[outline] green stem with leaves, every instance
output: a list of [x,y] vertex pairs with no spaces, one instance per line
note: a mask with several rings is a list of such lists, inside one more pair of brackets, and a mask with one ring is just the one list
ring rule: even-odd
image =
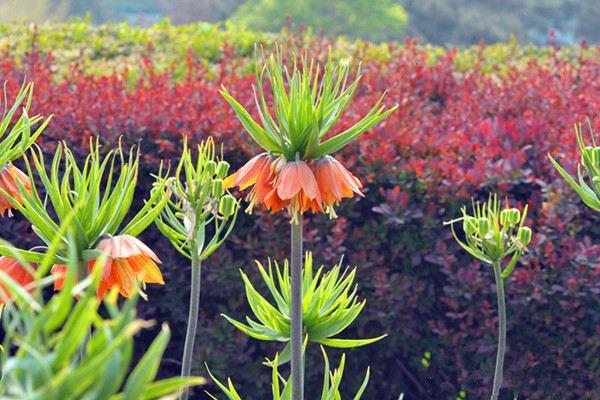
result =
[[[181,376],[183,378],[189,377],[191,373],[194,345],[196,335],[198,320],[201,282],[201,266],[200,255],[197,246],[193,246],[191,272],[191,287],[188,319],[186,333],[182,363]],[[179,393],[179,400],[187,400],[189,397],[189,389],[186,388]]]
[[291,225],[291,333],[290,337],[291,345],[291,370],[292,392],[292,400],[303,400],[304,396],[304,371],[303,358],[302,354],[303,350],[302,303],[302,281],[303,225],[303,218],[301,214]]
[[498,313],[498,346],[491,400],[497,400],[498,398],[503,378],[503,367],[506,348],[507,324],[505,300],[504,283],[501,274],[501,266],[499,261],[493,262],[493,266],[497,291]]

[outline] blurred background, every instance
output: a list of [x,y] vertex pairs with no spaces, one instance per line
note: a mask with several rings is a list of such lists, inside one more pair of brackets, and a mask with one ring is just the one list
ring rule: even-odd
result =
[[74,17],[88,16],[92,22],[127,21],[135,25],[148,26],[168,17],[175,25],[198,21],[229,21],[246,28],[263,31],[279,31],[286,23],[287,16],[296,24],[332,35],[343,35],[375,41],[399,40],[406,36],[417,37],[423,42],[450,46],[507,41],[513,34],[519,43],[545,44],[549,42],[560,44],[578,43],[584,38],[590,43],[597,43],[600,38],[600,30],[596,28],[600,17],[600,8],[597,0],[360,0],[151,0],[0,0],[0,23],[23,19],[35,22],[50,21],[64,21]]
[[[218,91],[223,84],[245,105],[253,106],[255,42],[269,49],[282,42],[290,55],[305,52],[310,56],[361,59],[364,76],[355,97],[340,122],[340,128],[359,119],[386,89],[385,104],[401,106],[389,119],[339,154],[354,174],[364,180],[366,197],[343,202],[337,220],[311,215],[305,239],[317,262],[331,267],[341,259],[358,267],[359,297],[367,299],[367,307],[343,337],[371,337],[389,333],[384,342],[348,352],[343,398],[351,394],[368,364],[372,367],[367,400],[397,400],[401,391],[405,400],[458,400],[488,398],[496,346],[494,274],[463,251],[443,224],[474,197],[482,199],[495,190],[519,207],[527,203],[535,240],[527,256],[520,261],[507,288],[509,315],[509,343],[502,400],[599,400],[600,373],[600,215],[584,206],[547,160],[551,152],[574,174],[580,154],[572,130],[576,122],[600,132],[600,0],[0,0],[0,78],[13,93],[25,78],[36,82],[32,114],[55,115],[38,143],[47,155],[54,153],[57,140],[66,141],[80,161],[85,157],[90,137],[98,136],[108,148],[122,139],[125,146],[140,143],[144,154],[135,211],[142,207],[160,161],[179,158],[182,132],[199,141],[210,135],[225,148],[225,156],[235,170],[258,151]],[[232,377],[245,400],[264,400],[270,396],[270,371],[260,364],[280,346],[247,338],[222,319],[221,312],[241,320],[249,311],[238,269],[243,268],[254,283],[261,280],[252,260],[283,259],[288,255],[288,222],[282,214],[268,215],[257,209],[255,215],[241,214],[233,236],[205,264],[194,373],[205,375],[204,361],[219,378]],[[148,286],[149,301],[139,302],[140,318],[157,320],[156,328],[143,331],[136,344],[137,355],[150,344],[162,322],[169,322],[173,334],[159,373],[162,378],[179,374],[189,294],[189,265],[153,227],[141,237],[162,258],[166,286]],[[28,223],[18,215],[0,225],[0,237],[26,249],[39,244]],[[307,394],[316,390],[322,382],[322,356],[315,345],[307,355]],[[331,359],[339,360],[341,351],[331,351]],[[209,399],[200,389],[193,398]],[[218,394],[214,384],[203,388]]]

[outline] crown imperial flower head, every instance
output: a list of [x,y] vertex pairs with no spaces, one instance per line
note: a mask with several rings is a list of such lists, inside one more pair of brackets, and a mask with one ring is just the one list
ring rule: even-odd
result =
[[[124,298],[131,298],[138,290],[140,282],[143,286],[147,283],[164,285],[163,277],[157,265],[161,262],[154,252],[138,239],[129,235],[120,235],[103,239],[96,245],[96,250],[106,257],[102,260],[89,260],[89,273],[95,268],[101,268],[100,281],[97,290],[97,295],[101,300],[111,288],[116,287]],[[54,265],[50,271],[55,276],[54,289],[58,291],[62,289],[67,267],[63,265]]]
[[[251,212],[255,204],[262,204],[273,213],[287,209],[293,221],[304,212],[325,212],[332,217],[336,216],[334,208],[342,198],[351,198],[356,194],[361,195],[362,184],[338,161],[330,155],[343,148],[367,130],[387,117],[396,107],[389,109],[382,105],[383,95],[361,120],[342,132],[331,134],[331,130],[342,115],[352,98],[360,80],[359,70],[354,79],[349,79],[351,64],[350,60],[334,63],[330,57],[323,66],[313,59],[302,56],[299,62],[293,64],[290,72],[283,64],[282,52],[278,51],[274,55],[257,62],[257,86],[255,90],[255,99],[260,123],[223,87],[221,93],[231,106],[244,127],[257,144],[266,151],[254,157],[236,172],[225,179],[225,188],[237,186],[242,190],[252,187],[247,199],[250,204],[247,211]],[[272,91],[273,107],[269,106],[264,90],[266,76]]]

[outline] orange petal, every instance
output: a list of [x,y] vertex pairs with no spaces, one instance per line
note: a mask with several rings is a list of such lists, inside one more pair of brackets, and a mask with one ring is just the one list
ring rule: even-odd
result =
[[130,298],[134,294],[137,289],[137,281],[134,272],[129,263],[123,260],[117,260],[118,262],[114,264],[113,270],[111,274],[114,280],[114,285],[119,286],[119,293],[125,297]]
[[236,178],[236,174],[234,173],[225,178],[223,181],[223,188],[226,189],[230,189],[234,187],[235,185],[234,183]]
[[305,162],[298,162],[296,170],[304,195],[308,197],[311,200],[317,199],[316,200],[320,201],[320,194],[316,179],[313,172]]
[[100,280],[100,281],[97,288],[97,296],[100,300],[104,299],[105,296],[108,291],[114,286],[113,282],[109,279],[105,280]]
[[360,189],[362,185],[358,179],[353,175],[340,163],[336,161],[334,165],[338,172],[338,175],[347,188],[350,188],[353,192],[358,194],[362,196],[363,195]]
[[283,200],[287,200],[291,199],[297,195],[302,189],[302,183],[300,180],[298,172],[298,164],[301,162],[287,162],[283,167],[279,175],[276,183],[277,191],[277,195]]
[[340,180],[336,179],[332,162],[330,161],[331,157],[327,156],[326,158],[317,162],[316,169],[316,176],[319,187],[322,194],[326,193],[327,195],[325,200],[329,205],[334,201],[339,201],[342,197],[343,193]]
[[149,258],[143,255],[129,259],[128,261],[136,273],[139,280],[146,283],[151,283],[160,284],[164,285],[164,280],[161,272],[157,265]]
[[134,237],[127,235],[125,236],[129,236],[129,240],[136,246],[138,250],[138,254],[143,254],[147,256],[151,259],[156,263],[161,263],[161,261],[152,250],[141,241],[138,239]]
[[262,169],[264,165],[268,162],[269,158],[268,153],[261,153],[251,159],[235,173],[235,178],[233,186],[239,186],[242,190],[254,184],[259,173]]
[[53,265],[50,272],[55,276],[55,279],[53,287],[55,291],[58,291],[62,289],[64,285],[65,279],[66,274],[67,270],[65,265],[61,265],[57,264],[58,265]]
[[259,173],[254,188],[258,201],[263,202],[268,195],[274,191],[273,183],[274,175],[271,163],[266,163],[263,167]]

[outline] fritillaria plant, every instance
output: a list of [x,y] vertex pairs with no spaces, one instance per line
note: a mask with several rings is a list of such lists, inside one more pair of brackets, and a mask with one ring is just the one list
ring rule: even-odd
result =
[[[551,155],[548,155],[554,166],[561,175],[569,184],[579,196],[585,204],[596,211],[600,212],[600,147],[596,143],[593,130],[590,123],[590,130],[592,138],[591,145],[586,145],[582,133],[581,126],[575,126],[576,136],[581,155],[581,164],[578,165],[577,172],[577,180],[570,175]],[[583,171],[587,173],[589,183],[587,183]]]
[[[3,291],[4,310],[1,314],[2,337],[0,395],[1,399],[41,399],[48,400],[83,399],[161,399],[177,393],[181,388],[204,384],[205,379],[200,377],[156,379],[159,366],[170,337],[169,326],[163,325],[161,331],[138,361],[133,356],[134,338],[142,329],[152,326],[153,322],[136,319],[136,293],[119,307],[113,295],[102,301],[95,296],[96,288],[101,282],[102,271],[97,267],[83,280],[76,282],[75,273],[79,265],[78,246],[73,237],[75,218],[68,218],[60,227],[38,265],[30,264],[20,257],[21,252],[0,239],[0,246],[10,256],[2,256],[0,263],[0,286]],[[57,251],[66,245],[68,270],[62,290],[47,300],[43,289],[52,283],[52,278],[45,275],[55,258]],[[74,300],[72,292],[77,293],[78,301]]]
[[[191,261],[191,287],[188,319],[181,374],[182,378],[190,376],[199,312],[199,308],[202,264],[226,239],[234,227],[239,206],[237,200],[224,188],[223,181],[229,171],[229,165],[226,161],[217,159],[213,139],[209,139],[197,146],[197,155],[195,160],[185,138],[182,156],[175,173],[175,177],[159,176],[157,183],[159,187],[165,185],[169,188],[173,195],[156,222],[159,229],[170,241],[177,250]],[[180,394],[180,398],[188,399],[189,394],[187,389]]]
[[[496,195],[489,197],[488,202],[482,204],[474,202],[470,213],[466,207],[462,208],[462,217],[445,223],[450,225],[454,237],[460,246],[475,258],[487,264],[492,265],[496,284],[499,319],[498,324],[499,333],[497,354],[491,400],[497,400],[503,378],[503,367],[506,348],[506,337],[507,323],[504,286],[504,281],[513,270],[519,258],[526,250],[527,245],[531,242],[532,230],[524,225],[527,214],[527,206],[521,211],[515,208],[501,208]],[[454,227],[456,222],[461,222],[465,236],[465,241],[459,239]]]
[[[293,400],[303,400],[302,323],[302,267],[303,241],[302,237],[303,217],[304,212],[326,213],[332,218],[336,216],[335,208],[343,198],[351,198],[355,195],[362,195],[360,181],[331,155],[349,144],[367,130],[385,119],[395,108],[387,109],[382,103],[383,95],[363,118],[345,130],[335,133],[334,127],[350,103],[359,84],[360,71],[352,79],[350,75],[351,65],[349,60],[334,62],[329,58],[324,66],[314,59],[303,57],[289,69],[284,66],[280,51],[261,61],[257,60],[255,100],[260,122],[255,121],[250,113],[224,88],[221,93],[233,108],[239,120],[253,139],[264,151],[247,162],[243,167],[226,179],[226,187],[238,186],[242,189],[251,188],[247,198],[250,203],[248,211],[258,204],[262,204],[272,213],[287,209],[291,219],[291,279],[290,310],[291,378],[293,389]],[[264,91],[266,77],[272,92],[271,106]]]
[[[39,251],[20,251],[21,256],[29,262],[38,262],[42,255],[40,251],[48,247],[60,232],[59,227],[72,218],[74,228],[72,238],[60,237],[60,244],[53,259],[54,265],[51,270],[55,278],[55,289],[59,291],[63,287],[69,257],[67,244],[72,240],[76,245],[77,259],[82,260],[75,275],[82,279],[97,265],[96,261],[102,256],[104,261],[97,266],[103,270],[97,292],[98,297],[102,299],[111,288],[117,287],[122,296],[131,298],[139,289],[139,284],[152,283],[165,284],[157,265],[160,261],[153,251],[137,238],[157,217],[168,200],[164,187],[156,188],[144,205],[125,226],[124,221],[130,211],[135,194],[139,165],[139,153],[133,150],[126,158],[121,147],[108,152],[103,158],[98,142],[90,144],[90,152],[80,168],[75,157],[65,144],[58,144],[48,172],[41,149],[35,148],[30,151],[32,163],[27,158],[28,179],[31,183],[29,188],[17,181],[20,195],[15,196],[0,187],[0,194],[32,224],[32,229],[44,243]],[[33,179],[33,168],[37,171],[47,196],[42,199]],[[0,247],[0,254],[5,255]]]

